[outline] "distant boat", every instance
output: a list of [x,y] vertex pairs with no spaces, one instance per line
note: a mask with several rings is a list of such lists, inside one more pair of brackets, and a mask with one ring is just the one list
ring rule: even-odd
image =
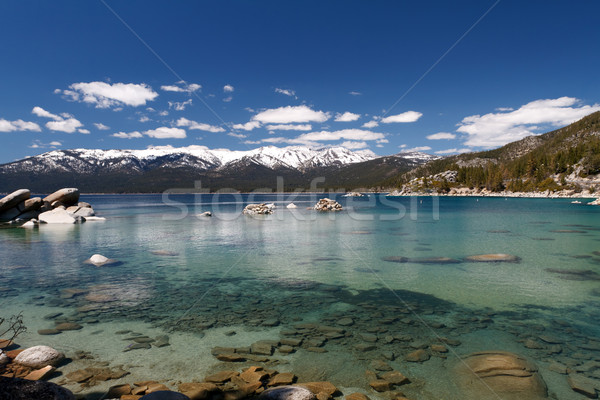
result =
[[583,202],[576,200],[574,201],[572,201],[571,204],[580,204]]

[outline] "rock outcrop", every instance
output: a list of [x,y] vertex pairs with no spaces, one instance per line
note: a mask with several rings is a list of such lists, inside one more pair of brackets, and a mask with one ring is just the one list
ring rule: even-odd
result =
[[535,365],[523,357],[512,353],[500,351],[485,351],[470,354],[463,358],[457,365],[455,369],[458,384],[462,391],[465,399],[472,399],[501,398],[505,400],[538,400],[547,399],[547,388]]
[[[95,213],[90,204],[83,202],[78,202],[80,194],[78,189],[74,188],[63,188],[43,198],[39,197],[30,198],[31,194],[28,189],[20,189],[0,199],[0,223],[15,223],[24,225],[26,227],[37,226],[38,222],[45,223],[71,224],[76,223],[85,222],[86,218],[90,218],[90,220],[100,220],[100,218],[95,217]],[[33,223],[25,225],[23,224],[29,221]]]
[[243,214],[252,215],[261,215],[272,214],[273,212],[273,207],[264,203],[260,203],[262,204],[250,204],[245,207],[243,211]]
[[343,197],[367,197],[363,194],[358,192],[349,192],[342,196]]
[[328,198],[324,198],[319,200],[317,204],[314,207],[315,210],[320,211],[340,211],[343,209],[341,205],[336,201]]

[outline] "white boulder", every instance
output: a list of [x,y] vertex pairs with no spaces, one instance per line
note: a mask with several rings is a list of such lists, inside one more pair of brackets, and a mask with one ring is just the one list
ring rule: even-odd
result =
[[203,212],[197,215],[197,216],[204,217],[212,217],[212,213],[210,211],[207,211]]
[[597,199],[591,202],[587,203],[587,205],[600,205],[600,198]]
[[0,351],[0,365],[3,365],[9,363],[10,361],[9,357],[1,350]]
[[255,215],[267,214],[271,214],[273,213],[273,209],[267,206],[267,204],[263,203],[261,204],[250,204],[245,207],[242,214]]
[[32,220],[30,220],[21,225],[21,227],[26,228],[33,228],[37,226],[37,223]]
[[91,217],[86,217],[85,220],[87,222],[95,222],[93,221],[99,222],[106,221],[106,219],[105,217],[89,216]]
[[342,196],[343,197],[365,197],[365,195],[361,193],[357,192],[349,192]]
[[319,200],[317,204],[314,207],[315,210],[320,211],[340,211],[343,209],[341,205],[336,201],[328,198],[324,198]]
[[59,190],[44,198],[43,201],[52,204],[55,202],[63,203],[62,204],[67,206],[74,205],[78,204],[80,193],[77,188],[64,188]]
[[98,254],[94,254],[94,255],[89,258],[89,259],[85,261],[85,263],[92,264],[99,267],[102,266],[116,263],[117,261],[113,259],[110,259],[102,255]]
[[287,205],[286,208],[290,209],[294,209],[297,208],[297,205],[293,204],[295,203],[291,203]]
[[94,208],[88,207],[71,206],[66,209],[66,211],[70,214],[75,217],[78,216],[86,218],[93,216],[95,216],[95,213],[93,209]]
[[40,222],[51,224],[73,224],[77,222],[77,219],[70,215],[66,210],[59,208],[53,210],[45,212],[40,214],[39,217]]
[[56,366],[64,357],[65,355],[48,346],[41,345],[37,346],[31,347],[18,354],[14,361],[19,364],[36,369],[45,367],[49,365]]

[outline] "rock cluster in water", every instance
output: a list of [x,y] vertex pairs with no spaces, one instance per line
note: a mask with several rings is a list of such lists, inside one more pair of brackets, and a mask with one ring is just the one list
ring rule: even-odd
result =
[[322,198],[324,199],[320,199],[314,207],[315,211],[340,211],[343,209],[341,205],[337,201],[327,198]]
[[243,214],[252,215],[264,215],[271,214],[273,213],[274,205],[270,204],[260,203],[262,204],[250,204],[245,207],[243,211]]
[[365,197],[365,195],[359,192],[349,192],[342,196],[343,197]]
[[79,202],[80,191],[75,188],[63,188],[43,198],[39,197],[35,197],[31,198],[31,192],[27,189],[20,189],[0,199],[0,223],[6,223],[21,224],[25,227],[34,226],[39,223],[62,224],[71,224],[84,222],[88,219],[95,219],[95,213],[90,204],[83,202]]

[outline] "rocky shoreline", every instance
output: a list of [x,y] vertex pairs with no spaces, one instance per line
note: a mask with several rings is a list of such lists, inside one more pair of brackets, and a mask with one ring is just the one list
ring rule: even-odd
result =
[[580,192],[576,192],[572,190],[535,192],[517,192],[507,191],[495,192],[485,189],[453,188],[447,193],[441,193],[429,191],[395,190],[390,192],[385,196],[394,197],[427,196],[454,197],[500,197],[523,198],[548,198],[553,199],[557,198],[576,199],[588,199],[598,201],[597,195],[586,190]]

